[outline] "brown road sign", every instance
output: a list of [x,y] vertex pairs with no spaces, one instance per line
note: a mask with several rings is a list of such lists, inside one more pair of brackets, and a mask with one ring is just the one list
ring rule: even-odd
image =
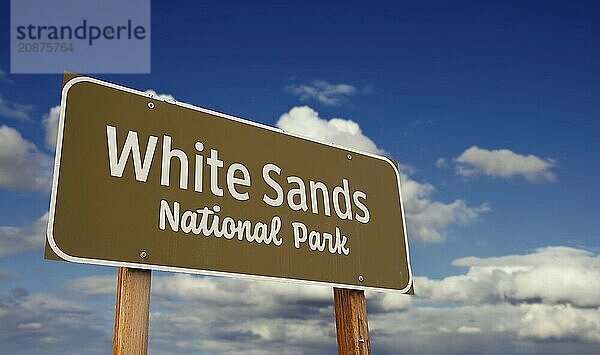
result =
[[48,231],[48,244],[60,258],[73,262],[208,274],[260,277],[324,283],[343,287],[410,291],[412,282],[397,166],[391,159],[313,141],[266,126],[202,108],[154,97],[146,93],[85,77],[75,77],[65,83],[63,89]]

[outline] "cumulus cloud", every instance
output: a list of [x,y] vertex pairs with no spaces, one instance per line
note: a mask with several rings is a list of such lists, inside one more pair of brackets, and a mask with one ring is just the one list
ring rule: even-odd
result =
[[[426,351],[432,353],[468,353],[476,349],[486,348],[486,353],[557,353],[593,353],[600,341],[600,255],[584,250],[566,247],[544,247],[527,254],[484,258],[468,257],[455,260],[452,265],[469,267],[464,273],[436,280],[420,277],[415,278],[416,304],[401,312],[378,313],[369,318],[373,344],[390,353],[396,351],[410,353]],[[422,349],[425,343],[428,350]]]
[[0,226],[0,257],[3,257],[35,249],[41,248],[45,239],[45,235],[48,219],[48,214],[46,213],[29,225],[23,227],[5,226]]
[[[169,354],[189,354],[205,351],[216,354],[244,353],[251,354],[309,353],[324,354],[335,352],[336,342],[332,288],[325,286],[310,286],[278,281],[252,281],[228,278],[207,277],[184,274],[161,274],[154,274],[152,282],[152,305],[150,335],[150,348],[153,352]],[[81,277],[66,283],[65,290],[74,297],[112,296],[115,292],[115,275]],[[373,315],[390,312],[401,312],[411,308],[411,296],[389,293],[371,292],[367,294],[369,313]]]
[[[246,306],[252,306],[252,310],[263,315],[290,307],[288,303],[310,304],[317,305],[327,308],[333,299],[332,289],[328,286],[308,285],[282,281],[251,281],[220,277],[208,277],[177,273],[175,274],[159,274],[153,278],[152,291],[154,297],[165,298],[177,297],[183,300],[212,303],[218,306],[223,306],[242,303]],[[116,275],[101,275],[84,277],[71,280],[65,283],[64,289],[69,292],[78,296],[93,297],[111,295],[115,293],[117,279]],[[368,294],[369,305],[375,309],[375,313],[408,309],[411,305],[411,297],[402,294],[381,292],[373,292]]]
[[14,119],[23,121],[27,121],[31,120],[30,116],[33,106],[29,105],[20,104],[9,101],[0,96],[0,117],[3,118]]
[[[544,247],[527,254],[483,258],[467,257],[454,260],[453,265],[467,268],[463,273],[438,280],[419,277],[415,280],[417,296],[413,297],[391,293],[367,292],[367,303],[373,352],[378,354],[423,353],[465,354],[477,349],[485,349],[488,354],[529,354],[594,353],[600,341],[599,256],[586,250],[564,247]],[[255,281],[176,274],[157,273],[153,276],[150,338],[150,351],[165,354],[191,354],[203,351],[216,354],[244,353],[249,354],[306,353],[323,354],[336,352],[332,289],[328,287],[301,285],[283,282]],[[20,318],[3,318],[4,306],[0,311],[1,330],[27,339],[28,344],[38,344],[49,336],[37,335],[49,331],[46,319],[57,309],[66,310],[78,318],[61,318],[66,333],[79,325],[80,317],[87,317],[84,332],[97,331],[102,341],[97,341],[96,347],[109,349],[111,327],[78,304],[29,296],[26,290],[16,289],[0,300],[14,299],[30,299],[29,304],[22,301]],[[86,277],[69,281],[65,286],[66,294],[75,299],[94,296],[114,298],[116,274]],[[76,336],[69,351],[81,344],[78,334],[63,334],[58,330],[51,339],[65,339]],[[35,349],[33,345],[21,345],[18,349]],[[0,350],[10,349],[5,341]]]
[[[185,274],[155,274],[152,281],[152,308],[149,340],[151,352],[166,354],[192,354],[200,352],[215,354],[262,354],[305,353],[324,354],[334,352],[336,344],[333,310],[333,296],[331,287],[301,285],[293,283],[268,281],[253,281],[225,278],[196,276]],[[101,284],[100,288],[92,286],[98,295],[114,294],[113,275],[99,278],[81,278],[68,285],[69,290],[75,286]],[[397,306],[392,302],[391,307]]]
[[343,99],[356,93],[357,89],[353,86],[348,84],[332,84],[322,80],[315,80],[309,84],[293,84],[286,87],[285,91],[299,98],[303,101],[311,100],[315,100],[324,105],[339,105]]
[[463,176],[468,177],[481,174],[494,177],[509,179],[515,176],[522,176],[528,181],[533,183],[542,182],[551,182],[556,181],[556,174],[550,170],[556,166],[556,161],[548,158],[540,158],[534,155],[522,155],[507,149],[489,150],[480,148],[476,146],[472,146],[464,151],[460,156],[454,159],[456,163],[456,173]]
[[0,187],[20,190],[48,192],[51,181],[52,157],[40,152],[34,144],[24,139],[16,129],[4,125],[0,127]]
[[[184,281],[183,289],[189,289],[191,283],[197,283],[195,287],[198,292],[153,293],[154,311],[151,316],[150,348],[160,353],[187,354],[202,350],[217,354],[236,353],[265,354],[288,353],[308,353],[323,354],[335,352],[335,329],[331,290],[319,297],[297,297],[295,286],[285,292],[275,291],[274,298],[269,294],[271,283],[256,287],[253,282],[194,277],[187,279],[164,278],[165,283],[174,283],[174,289],[180,289],[179,281]],[[570,349],[578,349],[578,353],[591,353],[599,341],[597,337],[600,318],[598,309],[583,309],[568,305],[524,304],[515,305],[510,303],[458,305],[448,307],[441,303],[431,306],[410,304],[410,296],[394,295],[393,307],[385,308],[383,302],[389,295],[369,292],[367,303],[373,352],[379,354],[424,353],[462,354],[485,348],[487,353],[496,354],[523,353],[523,345],[533,349],[530,353],[560,354]],[[547,346],[549,340],[557,342],[554,346]]]
[[468,205],[464,200],[460,199],[447,203],[433,200],[432,196],[435,191],[435,187],[428,183],[423,183],[416,181],[411,178],[407,174],[401,173],[402,189],[402,195],[405,206],[405,210],[408,230],[410,238],[423,242],[438,242],[442,241],[446,238],[441,230],[453,224],[465,224],[474,220],[483,213],[487,212],[491,209],[485,204],[473,207]]
[[[470,206],[463,200],[458,199],[448,204],[431,199],[435,189],[432,185],[415,181],[407,174],[401,173],[402,191],[410,239],[425,242],[439,242],[445,239],[442,229],[456,223],[465,224],[475,219],[481,214],[488,211],[489,207],[484,204],[476,207]],[[376,154],[385,154],[384,150],[380,148],[368,137],[363,133],[359,125],[354,121],[336,118],[328,120],[319,117],[319,113],[307,106],[293,108],[279,118],[276,126],[286,131],[317,140]],[[414,170],[402,165],[401,170],[410,173]]]
[[580,307],[600,307],[600,257],[584,250],[565,247],[548,247],[537,249],[533,253],[522,255],[513,255],[491,258],[481,258],[471,257],[455,260],[452,265],[469,267],[466,274],[448,277],[442,280],[419,279],[417,291],[420,296],[437,302],[490,303],[504,302],[521,303],[542,302],[548,304],[570,304]]
[[412,308],[404,312],[376,314],[368,318],[374,353],[394,354],[401,353],[457,354],[485,353],[490,354],[563,354],[567,353],[590,354],[597,352],[600,321],[600,311],[596,309],[581,309],[566,305],[523,304],[518,305],[504,303],[498,304],[446,306],[441,304],[433,307],[421,306]]
[[519,322],[513,324],[509,323],[502,328],[515,331],[520,338],[530,338],[544,340],[579,339],[589,342],[600,343],[600,309],[582,309],[573,307],[569,304],[563,305],[553,305],[536,304],[532,305],[519,307],[524,311]]
[[382,149],[378,148],[374,142],[368,137],[364,135],[359,125],[355,121],[339,118],[333,118],[328,120],[320,117],[318,112],[307,106],[302,106],[298,107],[293,107],[289,112],[282,114],[275,125],[285,131],[328,143],[332,143],[370,153],[381,154],[385,153]]
[[55,150],[57,139],[58,129],[58,125],[60,113],[60,104],[51,108],[48,113],[44,115],[42,119],[42,123],[45,129],[45,133],[46,145],[48,149]]
[[390,292],[369,292],[366,294],[369,313],[370,315],[381,314],[392,312],[400,312],[408,310],[412,307],[412,296]]
[[[488,354],[530,354],[593,353],[600,342],[600,298],[598,294],[598,256],[585,250],[563,247],[544,247],[527,254],[484,258],[467,257],[455,260],[452,265],[468,267],[462,274],[437,280],[420,277],[415,279],[416,297],[386,292],[367,292],[367,305],[373,352],[378,354],[423,353],[463,354],[484,348]],[[239,353],[258,354],[299,353],[323,354],[335,352],[336,347],[332,289],[328,287],[299,285],[294,283],[246,280],[161,273],[153,277],[150,340],[150,351],[164,354],[190,354],[202,351],[217,354]],[[90,288],[96,295],[113,296],[115,275],[83,278],[70,282],[69,289]],[[539,277],[554,281],[576,280],[554,288],[547,285],[535,286]],[[562,274],[548,268],[564,264]]]

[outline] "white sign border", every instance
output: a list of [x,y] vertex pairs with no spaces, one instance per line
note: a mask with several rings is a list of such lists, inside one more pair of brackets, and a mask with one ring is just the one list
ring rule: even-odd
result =
[[[327,286],[365,290],[407,293],[413,285],[413,279],[409,253],[404,208],[402,201],[401,184],[400,176],[397,166],[389,158],[329,143],[322,142],[306,137],[286,132],[280,129],[244,119],[192,105],[158,97],[151,94],[86,76],[80,76],[67,81],[62,90],[61,104],[53,176],[47,232],[47,240],[52,250],[61,258],[70,262],[98,265],[133,268],[205,275],[231,277],[254,280],[274,280],[301,284]],[[89,258],[74,257],[63,252],[56,243],[53,235],[56,200],[59,176],[66,106],[69,90],[75,85],[82,82],[89,82],[152,99],[160,101],[242,123],[324,145],[368,156],[385,161],[392,166],[397,177],[398,187],[404,234],[409,277],[406,287],[400,290],[388,288],[382,288],[349,284],[340,284],[323,281],[316,281],[268,276],[224,272],[157,265],[114,261]]]

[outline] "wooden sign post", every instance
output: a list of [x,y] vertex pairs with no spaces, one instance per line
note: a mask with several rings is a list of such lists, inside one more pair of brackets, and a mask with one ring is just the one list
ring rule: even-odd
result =
[[151,271],[147,270],[121,267],[119,267],[118,274],[115,319],[115,324],[113,344],[113,355],[143,355],[147,354],[148,342],[149,314],[150,291],[151,285]]
[[364,291],[341,288],[334,288],[334,303],[336,322],[338,354],[343,355],[352,355],[356,354],[367,355],[371,354],[365,297]]

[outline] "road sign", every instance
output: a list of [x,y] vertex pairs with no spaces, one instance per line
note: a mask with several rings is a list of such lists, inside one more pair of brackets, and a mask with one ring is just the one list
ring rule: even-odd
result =
[[322,283],[353,288],[409,291],[412,283],[398,169],[390,159],[318,142],[283,132],[278,129],[209,110],[156,97],[149,94],[87,77],[74,77],[66,82],[63,89],[48,230],[48,245],[62,259],[73,262],[208,274],[273,278]]

